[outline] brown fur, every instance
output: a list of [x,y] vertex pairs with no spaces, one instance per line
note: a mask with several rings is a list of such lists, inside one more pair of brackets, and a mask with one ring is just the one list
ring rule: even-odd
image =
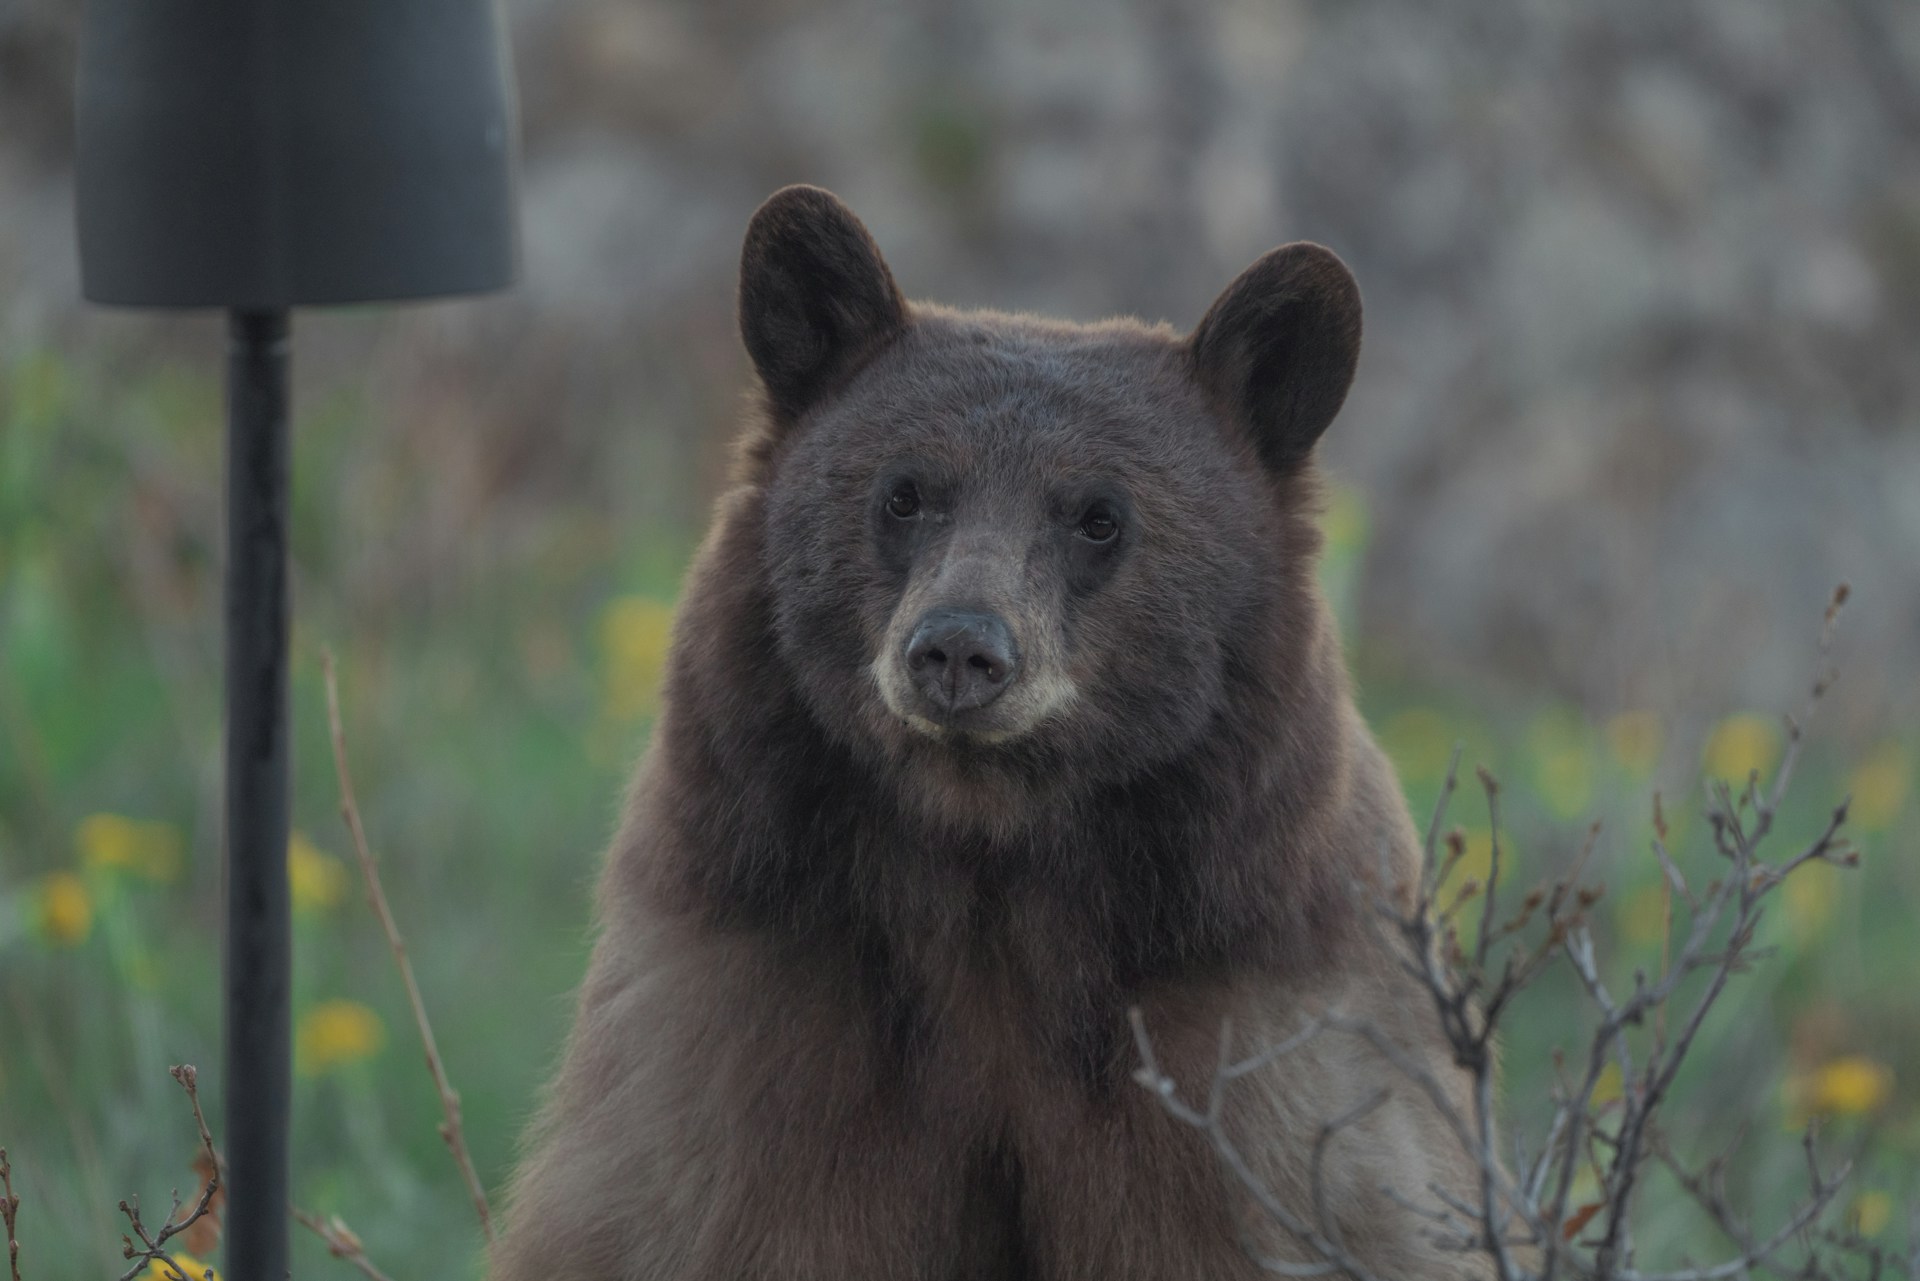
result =
[[[1323,1005],[1375,1020],[1439,1077],[1460,1086],[1424,994],[1403,972],[1355,886],[1411,878],[1416,840],[1391,771],[1354,711],[1333,624],[1315,585],[1313,442],[1340,408],[1359,347],[1359,298],[1338,259],[1312,245],[1275,250],[1232,285],[1189,340],[1126,320],[1087,327],[906,304],[860,224],[827,193],[796,187],[773,196],[750,228],[742,271],[742,329],[767,393],[685,593],[661,716],[601,882],[600,935],[565,1058],[520,1170],[494,1281],[1226,1278],[1262,1276],[1242,1244],[1307,1258],[1253,1209],[1204,1142],[1135,1085],[1126,1010],[1140,1007],[1164,1068],[1200,1097],[1229,1017],[1239,1054],[1284,1036]],[[1325,1035],[1230,1092],[1228,1130],[1274,1195],[1311,1219],[1311,1157],[1322,1123],[1389,1084],[1392,1100],[1327,1146],[1323,1175],[1344,1240],[1380,1276],[1478,1275],[1429,1245],[1380,1185],[1423,1199],[1431,1182],[1468,1193],[1472,1171],[1417,1091],[1355,1038]],[[998,611],[1022,639],[1019,681],[971,720],[919,716],[887,685],[904,620],[950,599]],[[1108,504],[1122,535],[1098,545],[1073,524],[1087,504]],[[881,503],[909,475],[925,508],[897,525]]]

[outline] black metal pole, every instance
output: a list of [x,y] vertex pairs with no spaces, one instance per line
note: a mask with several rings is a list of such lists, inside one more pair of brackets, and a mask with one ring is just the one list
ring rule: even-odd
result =
[[286,854],[289,834],[288,661],[289,611],[287,536],[290,473],[287,310],[232,310],[229,319],[227,475],[225,826],[227,930],[225,948],[225,1139],[228,1185],[225,1276],[231,1281],[283,1281],[288,1271],[291,944]]

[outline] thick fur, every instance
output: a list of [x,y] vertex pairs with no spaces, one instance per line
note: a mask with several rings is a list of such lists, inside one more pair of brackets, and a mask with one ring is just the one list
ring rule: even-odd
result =
[[[1127,1010],[1138,1006],[1164,1068],[1202,1098],[1229,1019],[1237,1055],[1280,1039],[1324,1006],[1373,1019],[1450,1087],[1462,1087],[1423,991],[1405,975],[1367,900],[1414,876],[1416,839],[1391,771],[1354,711],[1334,627],[1315,584],[1313,444],[1344,398],[1359,340],[1359,298],[1338,259],[1314,246],[1276,250],[1227,291],[1191,340],[1127,320],[1087,326],[903,304],[870,237],[826,192],[790,188],[755,216],[742,267],[742,328],[767,392],[683,597],[662,713],[601,882],[600,935],[565,1058],[520,1170],[494,1281],[880,1281],[1250,1278],[1263,1274],[1247,1251],[1310,1258],[1260,1213],[1198,1133],[1172,1120],[1136,1082]],[[1479,1275],[1431,1246],[1382,1186],[1419,1201],[1436,1184],[1470,1196],[1474,1171],[1418,1091],[1358,1039],[1327,1035],[1236,1084],[1226,1097],[1227,1130],[1273,1196],[1311,1220],[1315,1142],[1323,1124],[1388,1085],[1391,1099],[1325,1147],[1320,1175],[1345,1243],[1381,1277]],[[929,606],[956,601],[1000,612],[1023,649],[1018,683],[974,721],[946,723],[908,708],[892,665],[902,631]],[[1120,536],[1096,543],[1076,523],[1091,503],[1116,516]],[[890,515],[886,498],[910,480],[921,506],[909,520]]]

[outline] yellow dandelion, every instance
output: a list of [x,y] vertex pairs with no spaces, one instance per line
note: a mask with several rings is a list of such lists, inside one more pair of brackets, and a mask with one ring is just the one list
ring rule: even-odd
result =
[[1591,1105],[1597,1106],[1616,1101],[1622,1097],[1622,1073],[1618,1062],[1609,1062],[1595,1081],[1595,1086],[1590,1098]]
[[1855,1199],[1850,1216],[1858,1233],[1864,1237],[1875,1237],[1888,1226],[1893,1214],[1893,1201],[1888,1193],[1878,1190],[1871,1190],[1862,1193]]
[[1795,869],[1780,886],[1784,913],[1796,941],[1804,946],[1824,934],[1833,917],[1841,890],[1843,870],[1824,861],[1811,861]]
[[1764,778],[1778,759],[1781,748],[1780,731],[1772,720],[1756,715],[1743,714],[1730,717],[1719,723],[1710,734],[1705,751],[1705,763],[1708,774],[1739,787],[1756,771]]
[[146,1270],[139,1275],[139,1281],[209,1281],[220,1281],[220,1274],[216,1269],[183,1252],[169,1249],[169,1255],[185,1274],[184,1278],[178,1271],[157,1259],[150,1261]]
[[1667,933],[1669,906],[1662,883],[1657,882],[1636,890],[1622,899],[1616,915],[1616,925],[1623,941],[1636,946],[1648,946],[1661,942]]
[[183,861],[181,836],[167,823],[134,820],[118,814],[98,813],[85,818],[76,828],[75,841],[82,865],[89,870],[115,870],[129,872],[154,881],[171,881],[179,875]]
[[288,856],[288,870],[293,908],[302,912],[317,912],[337,906],[345,897],[348,887],[348,874],[341,860],[320,851],[305,834],[295,831],[290,838]]
[[14,364],[9,373],[13,384],[12,411],[16,421],[36,425],[54,422],[68,403],[70,380],[60,357],[50,350],[30,355]]
[[1528,742],[1534,786],[1556,817],[1570,820],[1586,811],[1592,797],[1592,775],[1587,727],[1575,717],[1563,714],[1550,714],[1539,718],[1529,730]]
[[606,711],[616,719],[637,719],[656,711],[671,635],[673,611],[670,605],[650,598],[631,596],[617,599],[608,606],[600,622],[600,640],[605,667],[605,689]]
[[1854,1055],[1831,1060],[1796,1081],[1794,1089],[1800,1111],[1828,1115],[1857,1116],[1878,1111],[1892,1097],[1893,1073],[1885,1064],[1866,1056]]
[[1635,777],[1645,777],[1651,773],[1660,756],[1663,736],[1661,723],[1657,715],[1649,711],[1627,711],[1609,718],[1603,730],[1609,752],[1615,762]]
[[158,991],[164,976],[161,968],[151,953],[142,948],[131,948],[121,959],[119,967],[122,975],[131,986],[141,991]]
[[1583,1161],[1579,1165],[1569,1192],[1569,1204],[1576,1206],[1589,1204],[1599,1199],[1601,1190],[1592,1162]]
[[94,914],[92,898],[84,882],[74,873],[62,871],[50,874],[41,880],[36,896],[37,922],[41,932],[50,941],[58,945],[72,946],[84,941],[90,932]]
[[1365,545],[1369,522],[1364,502],[1356,491],[1345,486],[1333,486],[1327,500],[1327,506],[1321,521],[1321,525],[1329,555],[1338,556],[1358,550]]
[[137,862],[135,822],[119,815],[102,813],[89,816],[78,825],[75,837],[82,865],[90,869],[110,868],[132,870]]
[[1415,781],[1439,781],[1443,776],[1457,737],[1439,713],[1428,708],[1413,708],[1399,712],[1387,721],[1380,732],[1381,745],[1403,779]]
[[[1464,852],[1440,890],[1439,901],[1442,906],[1449,905],[1461,887],[1469,880],[1475,881],[1483,891],[1492,869],[1493,842],[1491,833],[1483,828],[1464,831]],[[1511,892],[1515,884],[1515,850],[1503,834],[1500,843],[1500,879],[1503,892]],[[1446,855],[1443,849],[1440,857],[1444,860]]]
[[1912,763],[1906,751],[1898,742],[1888,741],[1873,750],[1850,775],[1847,789],[1852,799],[1848,819],[1861,831],[1876,832],[1886,830],[1902,812],[1907,798],[1909,783],[1913,773]]
[[295,1043],[296,1068],[301,1075],[314,1076],[366,1060],[379,1052],[384,1042],[384,1028],[377,1014],[364,1004],[346,999],[333,999],[316,1004],[302,1015],[296,1028]]

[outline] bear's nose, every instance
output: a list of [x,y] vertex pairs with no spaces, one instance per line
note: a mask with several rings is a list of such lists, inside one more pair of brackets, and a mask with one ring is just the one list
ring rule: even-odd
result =
[[983,706],[997,698],[1013,680],[1018,667],[1018,652],[1010,628],[996,613],[939,606],[923,616],[907,643],[904,656],[912,682],[937,710],[952,714]]

